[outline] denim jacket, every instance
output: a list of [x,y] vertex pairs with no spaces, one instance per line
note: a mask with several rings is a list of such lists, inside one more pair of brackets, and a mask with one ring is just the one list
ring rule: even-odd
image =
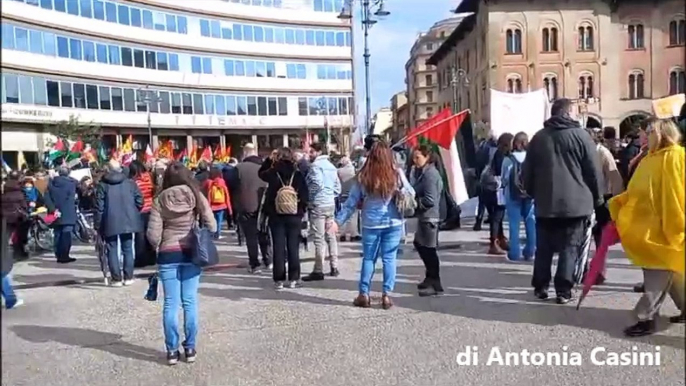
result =
[[339,196],[341,192],[341,184],[336,167],[330,161],[328,156],[318,156],[310,166],[306,179],[309,192],[309,202],[311,207],[335,207],[335,198]]
[[[384,199],[379,197],[367,196],[360,184],[356,182],[351,189],[348,198],[342,206],[336,217],[336,222],[340,226],[346,222],[355,212],[360,201],[362,202],[361,219],[361,228],[386,228],[403,225],[404,221],[403,216],[398,210],[392,198]],[[401,185],[400,190],[407,194],[415,195],[415,192],[405,175],[402,171],[397,171]]]
[[[513,161],[509,156],[504,158],[502,165],[501,172],[501,179],[502,187],[504,190],[505,203],[507,204],[511,202],[509,182],[512,166],[513,168]],[[511,156],[515,158],[520,164],[520,168],[526,157],[526,151],[516,151],[511,153]]]

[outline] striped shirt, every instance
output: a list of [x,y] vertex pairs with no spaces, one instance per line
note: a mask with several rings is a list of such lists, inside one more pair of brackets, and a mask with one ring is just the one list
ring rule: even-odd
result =
[[141,210],[141,213],[146,213],[150,212],[152,206],[154,194],[154,187],[151,175],[147,172],[145,172],[135,179],[137,185],[142,194],[144,202],[143,207]]

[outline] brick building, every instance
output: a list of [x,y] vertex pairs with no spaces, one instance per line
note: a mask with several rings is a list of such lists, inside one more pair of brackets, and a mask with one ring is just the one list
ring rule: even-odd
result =
[[615,126],[624,134],[633,123],[651,112],[651,100],[686,91],[685,58],[686,29],[683,0],[640,1],[636,0],[544,0],[462,0],[455,13],[471,12],[450,35],[426,63],[436,66],[440,81],[437,101],[440,106],[449,105],[453,99],[450,77],[451,67],[463,70],[465,75],[457,92],[460,108],[471,108],[476,121],[489,122],[490,89],[517,93],[546,87],[551,99],[565,97],[575,100],[586,115],[589,126]]

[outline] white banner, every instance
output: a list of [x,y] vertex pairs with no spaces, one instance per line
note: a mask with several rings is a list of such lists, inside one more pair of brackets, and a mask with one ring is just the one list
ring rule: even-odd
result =
[[491,108],[491,131],[496,138],[505,133],[516,134],[520,132],[524,132],[528,134],[530,138],[543,127],[543,123],[549,114],[549,103],[546,91],[543,89],[527,93],[519,94],[501,92],[491,89],[491,98],[490,102]]

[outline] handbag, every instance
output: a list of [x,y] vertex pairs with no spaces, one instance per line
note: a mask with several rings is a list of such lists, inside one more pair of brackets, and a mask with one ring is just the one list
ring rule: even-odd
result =
[[217,248],[214,242],[213,235],[208,228],[200,226],[200,218],[199,214],[191,230],[190,237],[190,248],[191,262],[201,268],[216,265],[219,261]]
[[157,273],[153,273],[148,279],[148,285],[149,283],[148,289],[145,294],[144,299],[150,301],[156,301],[158,297],[158,282],[159,282]]
[[404,185],[402,178],[399,177],[399,187],[398,191],[394,194],[394,198],[395,204],[399,212],[402,216],[406,218],[415,216],[414,215],[417,207],[417,203],[414,194],[407,192],[403,189]]

